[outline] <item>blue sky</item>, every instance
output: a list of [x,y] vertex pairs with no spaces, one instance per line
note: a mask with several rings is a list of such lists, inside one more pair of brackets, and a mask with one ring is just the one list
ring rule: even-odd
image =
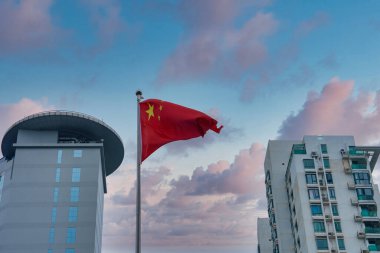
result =
[[380,35],[380,1],[273,1],[269,0],[241,1],[226,0],[182,1],[54,0],[2,0],[0,4],[0,87],[2,91],[0,103],[0,136],[15,121],[31,113],[53,109],[80,111],[102,119],[120,133],[126,149],[125,159],[119,171],[108,178],[109,192],[105,198],[103,253],[133,252],[134,226],[133,186],[135,177],[136,133],[136,106],[135,91],[142,88],[145,98],[159,98],[209,113],[225,126],[221,134],[210,133],[203,139],[169,144],[152,155],[143,165],[144,202],[143,243],[144,252],[221,252],[256,252],[256,217],[267,215],[262,174],[265,149],[268,139],[299,139],[306,134],[353,134],[359,144],[379,144],[380,130],[375,127],[380,121],[379,83]]

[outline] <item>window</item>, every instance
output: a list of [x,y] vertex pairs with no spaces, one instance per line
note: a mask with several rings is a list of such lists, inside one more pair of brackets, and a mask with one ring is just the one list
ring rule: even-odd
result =
[[322,210],[321,205],[310,205],[312,214],[314,216],[322,216]]
[[60,164],[62,163],[62,152],[63,154],[62,150],[58,150],[57,159],[57,163]]
[[311,173],[313,174],[307,174],[305,175],[306,179],[306,183],[309,184],[316,184],[317,182],[317,178],[315,173]]
[[360,172],[358,173],[353,173],[355,184],[371,185],[369,184],[371,184],[370,179],[370,175],[366,172]]
[[325,232],[325,226],[324,221],[313,221],[314,232]]
[[54,188],[53,196],[53,200],[55,203],[58,202],[59,192],[59,188],[57,187]]
[[327,184],[333,184],[333,180],[332,175],[330,172],[326,172],[326,178]]
[[325,144],[321,144],[321,150],[322,154],[327,154],[328,153],[327,149],[327,145]]
[[66,248],[65,253],[75,253],[75,249],[69,248],[71,249],[67,249]]
[[320,199],[320,196],[318,188],[312,188],[308,189],[308,191],[309,199],[312,200]]
[[80,168],[73,168],[72,171],[72,182],[80,182],[80,178],[81,170]]
[[71,187],[71,191],[70,198],[71,202],[78,202],[79,200],[79,187]]
[[336,232],[341,233],[342,231],[341,225],[340,221],[334,221],[334,224]]
[[82,156],[82,150],[74,150],[73,153],[73,157],[76,158],[81,158]]
[[330,163],[328,158],[323,158],[323,163],[325,168],[329,169],[330,167]]
[[49,243],[54,243],[55,237],[55,229],[54,228],[50,228],[49,233]]
[[345,246],[344,239],[342,238],[338,238],[338,244],[339,250],[345,250],[346,249]]
[[370,188],[360,188],[356,189],[358,200],[373,200],[373,190]]
[[325,237],[317,237],[316,240],[317,249],[320,250],[328,250],[328,245],[327,238]]
[[351,168],[354,169],[367,169],[367,160],[364,158],[360,158],[356,159],[352,159],[351,164]]
[[314,159],[303,159],[303,164],[305,169],[313,169],[315,168]]
[[335,190],[334,188],[329,188],[328,191],[329,191],[329,195],[330,199],[336,200],[334,199],[336,199]]
[[0,176],[0,201],[1,203],[2,194],[2,190],[4,183],[4,178],[1,174]]
[[52,249],[48,249],[47,253],[53,253],[53,250]]
[[54,223],[56,222],[57,210],[57,208],[55,207],[53,207],[51,213],[51,222]]
[[75,222],[77,221],[78,211],[78,207],[70,207],[69,210],[69,218],[68,216],[69,222]]
[[75,243],[76,239],[76,228],[74,228],[70,227],[72,228],[67,228],[67,232],[66,243]]
[[339,216],[338,208],[336,204],[333,204],[331,205],[333,216]]
[[60,182],[61,173],[61,169],[60,168],[56,168],[55,180],[56,182]]

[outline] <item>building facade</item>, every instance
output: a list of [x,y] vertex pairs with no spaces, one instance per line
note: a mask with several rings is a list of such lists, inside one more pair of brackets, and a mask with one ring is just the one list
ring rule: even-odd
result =
[[258,243],[257,252],[260,253],[271,253],[273,252],[273,248],[271,236],[271,229],[269,225],[269,218],[258,218],[257,221],[257,235]]
[[285,141],[281,140],[269,141],[265,161],[265,179],[268,204],[268,211],[273,252],[289,253],[298,252],[306,253],[325,252],[344,252],[351,253],[380,252],[380,222],[378,211],[380,204],[380,196],[378,186],[373,183],[372,172],[379,155],[380,147],[356,146],[352,136],[305,136],[302,141]]
[[2,150],[4,157],[0,161],[0,253],[101,253],[102,237],[103,197],[107,190],[106,176],[116,170],[123,160],[124,149],[121,140],[114,130],[101,121],[87,115],[71,112],[53,111],[32,115],[14,124],[6,133],[2,141]]

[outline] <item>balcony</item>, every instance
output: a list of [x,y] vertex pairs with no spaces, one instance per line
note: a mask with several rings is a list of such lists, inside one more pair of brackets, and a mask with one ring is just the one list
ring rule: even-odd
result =
[[368,234],[380,234],[380,227],[365,227],[365,233]]
[[368,250],[371,252],[376,251],[380,251],[380,245],[373,244],[369,244],[368,246]]
[[306,154],[306,149],[304,144],[294,144],[292,149],[292,153],[295,154]]
[[355,164],[351,164],[351,168],[354,170],[361,169],[367,169],[367,164],[357,163]]
[[348,152],[350,157],[362,157],[366,155],[366,153],[367,152],[363,151],[356,150],[356,147],[354,146],[350,146],[349,148],[349,152]]

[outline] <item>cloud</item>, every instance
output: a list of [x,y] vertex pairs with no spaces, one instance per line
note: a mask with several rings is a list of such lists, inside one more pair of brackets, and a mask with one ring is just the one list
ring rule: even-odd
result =
[[24,117],[28,116],[32,114],[37,113],[42,111],[51,110],[55,107],[49,105],[47,99],[44,99],[35,101],[28,98],[22,98],[19,102],[12,104],[0,104],[0,114],[1,118],[0,125],[0,136],[2,137],[5,133],[8,128],[13,124]]
[[[176,179],[169,180],[171,169],[163,168],[144,170],[142,182],[142,235],[145,247],[154,246],[178,246],[195,247],[200,245],[207,246],[229,246],[236,245],[252,247],[254,243],[257,216],[265,216],[265,195],[263,163],[266,149],[260,144],[253,144],[250,148],[239,152],[232,163],[221,161],[211,164],[205,168],[196,168],[190,177],[185,175],[181,176]],[[129,190],[114,191],[113,195],[106,198],[106,212],[104,241],[106,245],[119,245],[126,244],[133,245],[134,235],[134,204],[135,187]]]
[[366,144],[377,143],[380,141],[380,130],[378,126],[380,123],[380,91],[369,93],[363,91],[359,91],[358,95],[354,97],[354,81],[350,80],[341,80],[337,78],[332,78],[324,87],[320,93],[316,92],[309,92],[308,96],[301,110],[295,114],[289,115],[283,122],[279,130],[279,139],[300,139],[305,135],[315,135],[319,134],[326,135],[353,135],[358,143]]
[[22,0],[5,0],[0,2],[0,53],[2,54],[23,52],[26,50],[32,50],[39,49],[51,46],[53,44],[58,32],[57,28],[53,24],[49,11],[52,4],[52,0],[40,0],[36,1]]

